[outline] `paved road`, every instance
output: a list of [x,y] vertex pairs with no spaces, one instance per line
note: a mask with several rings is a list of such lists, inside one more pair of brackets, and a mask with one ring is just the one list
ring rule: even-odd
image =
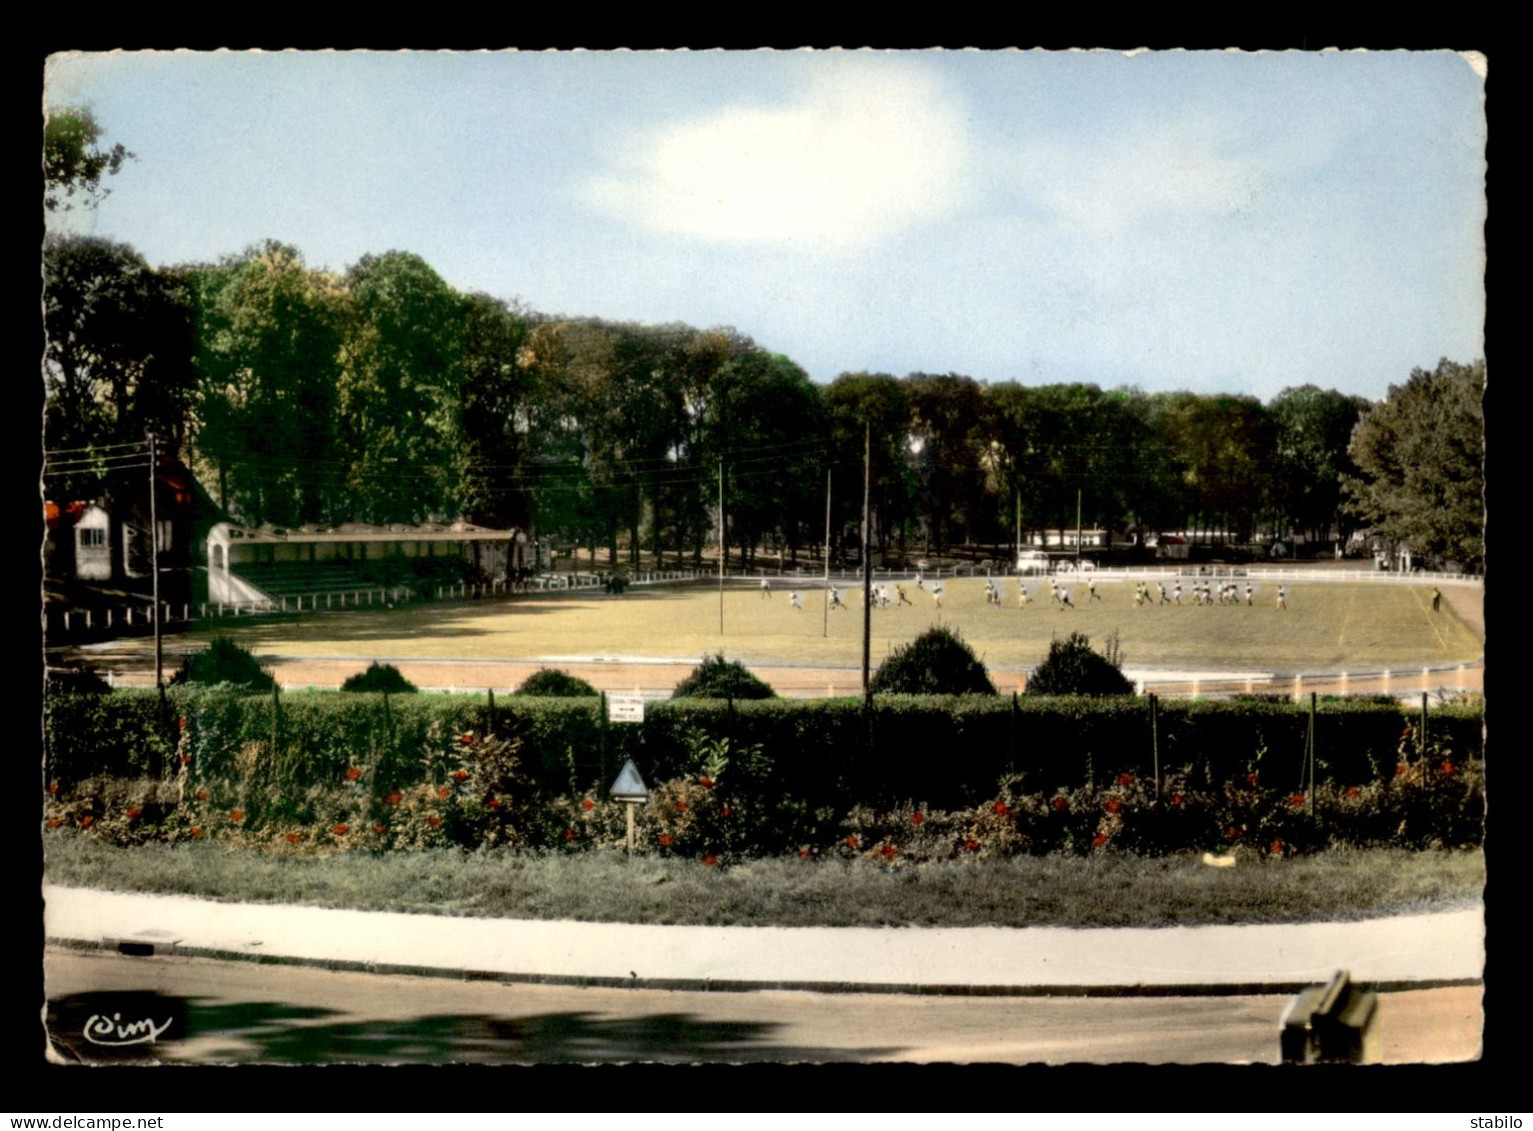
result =
[[[60,1058],[100,1061],[149,1060],[183,1063],[813,1063],[846,1062],[971,1063],[1277,1063],[1277,1025],[1288,1000],[1284,995],[1097,998],[1002,998],[794,992],[713,993],[473,983],[177,957],[136,957],[52,950],[47,961],[51,1027]],[[1479,1056],[1482,1019],[1480,986],[1381,994],[1384,1061],[1390,1063],[1461,1061]],[[116,1049],[87,1042],[81,1034],[91,1018],[116,1014],[122,1026],[139,1017],[172,1024],[157,1040]]]

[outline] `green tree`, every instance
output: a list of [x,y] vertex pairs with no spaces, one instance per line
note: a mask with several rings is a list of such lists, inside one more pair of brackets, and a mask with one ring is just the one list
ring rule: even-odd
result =
[[823,525],[824,408],[821,391],[800,367],[784,356],[753,347],[731,356],[713,378],[699,437],[699,452],[705,469],[724,464],[727,539],[739,548],[741,564],[751,566],[757,545],[775,540],[795,562],[799,547],[819,540],[813,532]]
[[1357,474],[1348,452],[1354,428],[1368,404],[1366,400],[1308,384],[1284,390],[1268,405],[1273,427],[1274,461],[1270,478],[1270,503],[1280,518],[1276,534],[1298,529],[1314,540],[1323,540],[1333,529],[1343,541],[1349,533],[1350,517],[1344,507],[1343,480]]
[[381,256],[365,255],[347,274],[346,285],[353,301],[344,334],[339,390],[340,445],[346,464],[346,487],[357,519],[378,522],[412,522],[445,517],[456,509],[455,429],[462,357],[460,297],[417,255],[392,251]]
[[51,212],[73,210],[77,195],[84,207],[93,208],[112,191],[101,185],[103,177],[117,174],[127,160],[136,158],[121,142],[104,151],[98,145],[103,131],[89,108],[61,107],[48,112],[44,128],[44,147],[45,209]]
[[532,516],[523,474],[528,456],[529,404],[534,380],[520,362],[527,331],[526,320],[503,302],[483,294],[471,294],[461,300],[462,333],[455,433],[459,508],[468,521],[499,528],[514,526],[526,529]]
[[347,678],[340,688],[343,692],[364,693],[416,693],[418,689],[414,684],[407,680],[395,666],[390,664],[380,664],[374,660],[368,668]]
[[673,689],[673,698],[735,699],[764,699],[775,698],[775,693],[771,687],[754,675],[740,661],[727,661],[721,652],[712,656],[705,656],[701,664]]
[[532,697],[565,697],[582,698],[599,696],[601,692],[588,682],[558,669],[540,668],[530,676],[517,688],[516,695]]
[[909,398],[904,384],[890,374],[859,372],[840,374],[824,392],[832,469],[833,555],[840,559],[845,544],[860,545],[865,439],[870,443],[872,541],[882,554],[888,554],[893,541],[902,560],[905,554],[907,537],[915,515],[915,475],[907,459],[910,418]]
[[907,447],[917,486],[917,498],[929,548],[944,552],[955,542],[970,542],[982,503],[984,473],[981,456],[983,439],[979,431],[982,414],[981,386],[972,378],[956,374],[934,375],[914,372],[904,380],[911,411]]
[[1387,538],[1430,560],[1453,562],[1476,571],[1484,565],[1484,360],[1462,365],[1443,358],[1432,372],[1416,368],[1404,385],[1390,387],[1387,398],[1366,413],[1353,434],[1349,452],[1360,473],[1346,482],[1353,508]]
[[1027,691],[1033,695],[1076,695],[1105,696],[1135,693],[1133,684],[1125,677],[1116,663],[1091,649],[1089,637],[1073,631],[1065,640],[1052,640],[1047,657],[1028,680]]
[[94,495],[112,453],[123,445],[142,442],[150,429],[162,439],[162,449],[174,452],[184,440],[193,386],[191,315],[186,289],[175,276],[153,270],[131,247],[96,238],[54,235],[47,236],[43,249],[45,338],[43,366],[45,382],[44,438],[48,450],[67,452],[72,470],[48,485],[51,492],[72,498]]
[[349,301],[338,279],[307,269],[297,249],[270,240],[218,265],[188,271],[195,300],[200,394],[196,445],[201,465],[221,505],[246,522],[288,525],[351,519],[336,454],[341,332]]
[[870,682],[870,690],[876,693],[917,694],[996,694],[996,690],[983,664],[957,632],[944,626],[936,626],[925,631],[908,643],[895,648],[879,668]]

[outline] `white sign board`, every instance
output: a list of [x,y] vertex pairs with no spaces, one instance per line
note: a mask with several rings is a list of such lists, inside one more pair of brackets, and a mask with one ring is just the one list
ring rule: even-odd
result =
[[635,723],[642,723],[644,719],[644,706],[645,698],[641,692],[607,692],[608,718],[610,722]]

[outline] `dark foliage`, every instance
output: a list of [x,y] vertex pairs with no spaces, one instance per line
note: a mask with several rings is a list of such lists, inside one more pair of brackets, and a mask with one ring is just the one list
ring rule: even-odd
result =
[[47,674],[47,694],[52,695],[61,693],[84,694],[110,694],[113,689],[109,683],[94,672],[87,669],[66,668],[50,670]]
[[227,683],[239,687],[262,691],[271,690],[275,685],[275,678],[262,668],[254,655],[227,637],[216,637],[206,649],[188,656],[171,679],[170,683],[213,684]]
[[403,677],[395,666],[373,662],[364,672],[353,675],[343,683],[341,690],[348,692],[398,693],[413,693],[417,691],[416,686]]
[[577,698],[599,696],[600,692],[586,681],[557,669],[541,668],[525,680],[517,690],[516,695],[540,697]]
[[775,699],[775,693],[769,685],[752,674],[739,661],[726,661],[722,653],[706,656],[698,667],[677,685],[673,691],[673,698],[716,699]]
[[896,649],[880,667],[872,680],[873,692],[904,694],[995,694],[996,690],[983,664],[956,631],[940,626],[929,629],[909,643]]
[[1046,695],[1082,695],[1101,696],[1134,694],[1134,686],[1111,661],[1091,649],[1089,639],[1081,633],[1072,633],[1065,639],[1051,642],[1049,655],[1028,680],[1029,694]]

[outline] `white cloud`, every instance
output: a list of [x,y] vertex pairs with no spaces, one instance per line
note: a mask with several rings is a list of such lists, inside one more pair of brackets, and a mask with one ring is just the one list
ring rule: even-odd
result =
[[964,115],[955,100],[934,78],[900,65],[840,69],[816,77],[803,97],[787,105],[732,107],[636,138],[624,166],[589,180],[583,187],[584,199],[606,211],[654,230],[732,241],[808,240],[835,245],[869,243],[926,219],[948,214],[961,200],[966,158]]
[[1011,154],[1009,177],[1034,203],[1069,228],[1096,235],[1111,235],[1141,224],[1177,217],[1231,217],[1261,209],[1279,179],[1327,160],[1343,140],[1342,130],[1322,130],[1323,137],[1307,137],[1266,129],[1261,137],[1236,115],[1209,112],[1176,119],[1141,121],[1114,133],[1035,143]]

